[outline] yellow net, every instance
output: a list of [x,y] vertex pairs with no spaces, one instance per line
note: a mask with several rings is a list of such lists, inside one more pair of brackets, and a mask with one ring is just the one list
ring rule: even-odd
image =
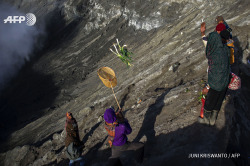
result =
[[103,67],[99,69],[98,70],[98,75],[99,77],[102,81],[105,86],[109,88],[114,87],[117,85],[117,80],[114,72],[111,68],[107,67]]

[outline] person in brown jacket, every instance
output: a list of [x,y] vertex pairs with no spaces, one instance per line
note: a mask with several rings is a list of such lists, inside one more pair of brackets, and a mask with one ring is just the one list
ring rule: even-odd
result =
[[83,145],[83,144],[80,140],[78,127],[76,119],[73,117],[72,113],[68,112],[66,114],[66,121],[65,126],[66,132],[65,145],[67,149],[66,150],[66,154],[67,156],[70,160],[69,166],[73,166],[75,161],[80,161],[80,166],[83,166],[85,162],[83,156],[81,156]]

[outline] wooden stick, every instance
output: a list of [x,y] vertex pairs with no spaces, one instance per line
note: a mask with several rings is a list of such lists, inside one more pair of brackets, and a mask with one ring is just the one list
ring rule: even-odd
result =
[[121,111],[121,108],[119,104],[113,89],[113,87],[111,83],[110,81],[110,83],[113,93],[114,96],[118,106]]

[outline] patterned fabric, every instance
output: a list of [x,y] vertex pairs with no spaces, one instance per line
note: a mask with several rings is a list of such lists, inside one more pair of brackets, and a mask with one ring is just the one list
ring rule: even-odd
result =
[[108,141],[110,145],[111,148],[114,140],[115,134],[115,128],[117,124],[117,122],[113,123],[109,123],[105,122],[104,126],[108,133]]
[[240,77],[239,77],[233,73],[232,74],[231,72],[232,76],[231,80],[228,86],[229,89],[233,90],[237,90],[241,88],[241,81]]
[[65,145],[66,147],[69,146],[70,143],[74,142],[75,145],[79,146],[81,143],[79,135],[78,126],[76,121],[75,118],[70,119],[66,118],[66,121],[65,126],[66,132]]
[[229,80],[230,68],[229,61],[229,57],[230,55],[228,47],[224,44],[222,44],[222,41],[220,35],[216,32],[211,32],[209,35],[206,50],[206,56],[208,60],[208,83],[210,87],[217,91],[220,91],[224,89],[228,86]]
[[120,146],[124,145],[127,141],[127,135],[131,133],[132,131],[132,129],[127,121],[123,122],[125,123],[118,123],[120,124],[116,123],[118,122],[110,123],[105,122],[105,128],[108,132],[108,141],[110,145],[111,148],[113,144],[115,146]]

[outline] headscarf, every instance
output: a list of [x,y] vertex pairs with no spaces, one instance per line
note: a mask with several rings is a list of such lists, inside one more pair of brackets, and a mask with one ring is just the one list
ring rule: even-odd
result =
[[108,109],[107,108],[104,114],[104,119],[107,123],[111,123],[115,122],[117,118],[116,119],[116,115],[113,109],[111,108]]
[[221,31],[226,30],[226,26],[222,23],[219,23],[216,27],[216,31]]
[[222,40],[220,36],[217,32],[211,32],[209,35],[206,50],[206,56],[208,60],[208,64],[209,68],[208,73],[208,83],[212,89],[217,90],[215,91],[220,91],[226,88],[229,82],[230,67],[229,64],[229,55],[230,55],[228,47],[224,44],[223,45]]
[[73,117],[71,112],[67,112],[66,115],[67,120],[68,119],[72,119],[72,117]]
[[216,19],[217,24],[222,21],[224,21],[224,18],[221,16],[217,16]]
[[224,30],[220,32],[221,39],[222,38],[226,40],[229,40],[230,38],[230,32],[228,30]]

